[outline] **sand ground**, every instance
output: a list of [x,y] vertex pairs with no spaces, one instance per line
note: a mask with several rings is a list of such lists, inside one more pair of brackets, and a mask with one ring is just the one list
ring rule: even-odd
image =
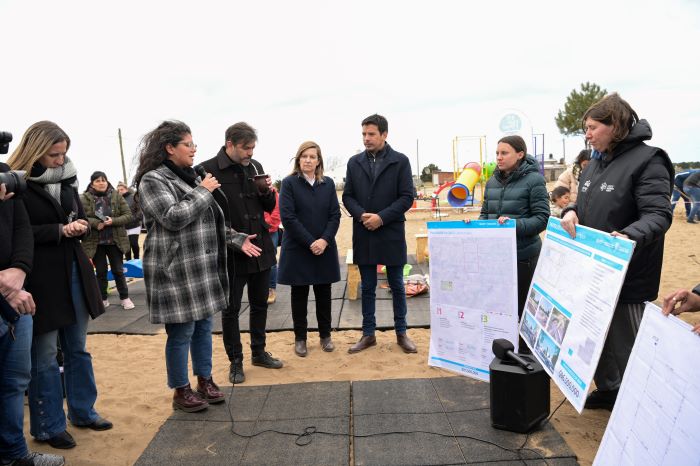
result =
[[[99,413],[114,422],[115,428],[104,433],[69,427],[78,444],[76,448],[63,452],[71,465],[130,465],[134,463],[172,411],[171,402],[172,393],[166,386],[164,354],[165,336],[92,335],[88,339],[89,350],[92,354],[99,395],[96,407]],[[344,331],[333,334],[338,349],[332,353],[321,352],[313,334],[309,335],[309,357],[300,359],[293,354],[293,332],[277,332],[268,334],[268,350],[285,362],[282,370],[271,370],[250,366],[248,353],[245,364],[246,386],[319,381],[369,380],[401,378],[448,377],[456,375],[444,370],[429,367],[427,363],[430,329],[410,329],[409,334],[419,348],[418,354],[406,355],[396,346],[393,332],[378,333],[378,347],[356,355],[349,355],[345,349],[360,337],[360,331]],[[667,234],[660,297],[676,289],[691,287],[700,282],[700,226],[686,223],[679,205],[672,226]],[[607,411],[585,411],[581,416],[566,402],[554,415],[552,422],[584,465],[592,464],[609,416]],[[409,252],[415,252],[415,234],[426,232],[426,222],[432,219],[429,211],[409,212],[406,227]],[[223,385],[227,383],[228,364],[220,335],[215,335],[213,340],[214,354],[214,379]],[[349,218],[343,217],[337,239],[340,251],[351,247],[351,226]],[[464,214],[446,210],[448,220],[478,216],[475,212]],[[38,451],[57,452],[46,445],[30,440],[30,448]],[[552,383],[552,410],[563,399],[560,393]],[[686,316],[687,321],[700,322],[699,314]],[[244,334],[244,348],[247,348],[248,334]],[[426,207],[427,203],[419,202],[419,207]],[[25,433],[29,439],[28,424]]]

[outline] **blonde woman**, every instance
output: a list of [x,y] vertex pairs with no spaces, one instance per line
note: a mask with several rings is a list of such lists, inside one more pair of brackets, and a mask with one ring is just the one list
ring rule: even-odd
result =
[[285,231],[283,236],[278,273],[278,283],[291,285],[291,303],[295,337],[295,354],[300,357],[307,356],[307,310],[309,287],[313,286],[316,305],[316,314],[322,351],[329,352],[335,350],[331,337],[331,284],[340,280],[337,246],[334,239],[340,223],[340,211],[333,179],[323,176],[323,160],[320,147],[312,140],[301,144],[296,153],[293,172],[282,181],[280,196],[280,212]]
[[90,317],[95,318],[105,312],[92,267],[79,242],[90,229],[77,192],[77,171],[66,154],[70,146],[70,138],[57,124],[47,121],[41,121],[31,126],[25,133],[8,162],[12,170],[26,170],[28,190],[22,197],[32,225],[34,240],[34,266],[24,286],[33,296],[36,306],[31,354],[32,368],[29,389],[30,433],[38,440],[60,449],[72,448],[77,444],[66,429],[66,417],[63,410],[63,393],[59,367],[56,361],[58,338],[64,358],[64,372],[68,418],[74,426],[100,430],[112,429],[112,423],[98,415],[94,407],[97,395],[91,356],[86,350],[87,324]]

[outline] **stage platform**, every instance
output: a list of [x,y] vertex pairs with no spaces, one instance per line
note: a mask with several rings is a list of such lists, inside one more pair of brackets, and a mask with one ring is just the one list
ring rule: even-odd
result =
[[[116,334],[153,335],[165,332],[163,324],[153,324],[149,322],[144,281],[139,279],[129,282],[129,295],[136,307],[128,311],[122,309],[115,289],[111,288],[109,299],[111,304],[103,315],[89,322],[88,333],[93,334],[105,333]],[[332,328],[338,330],[361,329],[362,320],[360,291],[356,300],[349,300],[347,290],[347,266],[344,259],[340,257],[341,281],[332,284]],[[268,306],[267,332],[293,330],[291,311],[291,287],[284,285],[277,285],[277,302]],[[393,312],[390,292],[386,286],[386,276],[378,273],[376,309],[377,328],[381,330],[393,328]],[[407,321],[409,328],[428,328],[430,324],[429,295],[428,293],[407,299],[408,306]],[[247,288],[243,295],[240,317],[240,329],[245,332],[249,331]],[[317,331],[313,290],[309,292],[308,323],[310,331]],[[411,274],[429,274],[427,263],[416,264],[415,256],[411,255],[408,262],[413,266]],[[218,334],[222,332],[220,315],[214,315],[213,332]]]
[[325,382],[249,387],[225,387],[227,403],[211,406],[203,412],[189,414],[177,411],[166,421],[139,459],[137,465],[317,465],[454,465],[458,464],[511,465],[577,465],[576,457],[556,430],[549,424],[528,435],[498,430],[490,427],[489,384],[462,377],[346,382]]

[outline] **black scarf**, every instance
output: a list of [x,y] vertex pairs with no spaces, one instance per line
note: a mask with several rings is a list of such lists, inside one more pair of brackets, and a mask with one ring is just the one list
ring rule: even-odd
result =
[[170,169],[174,173],[182,180],[186,183],[193,188],[197,186],[196,181],[197,175],[194,170],[190,167],[180,167],[174,164],[169,158],[164,161],[164,165]]

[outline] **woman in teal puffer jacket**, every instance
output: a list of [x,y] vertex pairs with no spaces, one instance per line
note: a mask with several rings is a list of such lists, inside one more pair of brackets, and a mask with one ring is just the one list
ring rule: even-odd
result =
[[526,143],[519,135],[502,137],[498,142],[496,159],[498,167],[486,185],[480,219],[498,219],[499,224],[513,218],[516,223],[518,298],[518,316],[522,315],[523,309],[542,245],[539,235],[546,227],[550,213],[548,196],[545,179],[538,171],[538,162],[531,156],[526,154]]

